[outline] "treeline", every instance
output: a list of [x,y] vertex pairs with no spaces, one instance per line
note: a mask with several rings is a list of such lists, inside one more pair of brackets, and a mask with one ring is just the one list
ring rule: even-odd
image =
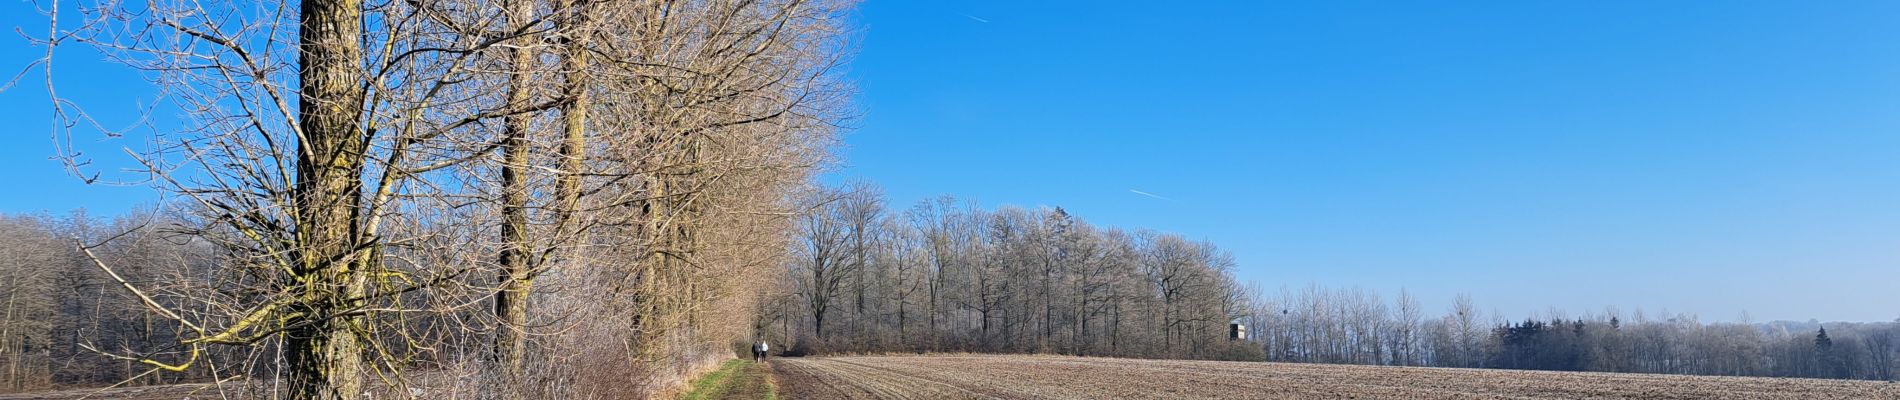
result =
[[[146,311],[139,301],[98,268],[72,244],[74,240],[96,241],[134,228],[135,216],[109,221],[98,220],[81,212],[68,216],[0,214],[0,308],[0,393],[63,385],[98,386],[130,380],[137,384],[159,384],[213,379],[214,369],[198,369],[176,374],[144,374],[149,368],[135,359],[111,357],[100,351],[128,352],[132,349],[162,349],[176,345],[181,337],[180,327],[174,322]],[[191,261],[206,253],[186,243],[174,243],[139,231],[94,250],[100,257],[134,266],[117,271],[127,281],[142,285],[179,279],[189,279],[204,266]],[[221,362],[232,360],[237,354],[222,352],[212,357]],[[154,268],[154,264],[179,268]]]
[[1026,352],[1139,357],[1260,359],[1259,349],[1226,341],[1229,319],[1241,314],[1246,304],[1232,274],[1234,259],[1215,245],[1170,234],[1097,227],[1056,208],[985,210],[949,197],[926,200],[906,208],[892,209],[875,186],[855,184],[810,195],[812,211],[798,219],[792,259],[778,285],[779,296],[755,324],[767,340],[792,344],[791,353],[919,351]]
[[1900,352],[1900,321],[1885,323],[1703,322],[1694,315],[1678,314],[1651,316],[1641,311],[1626,314],[1614,309],[1573,318],[1556,311],[1546,317],[1515,320],[1479,311],[1468,296],[1458,296],[1444,312],[1421,310],[1416,298],[1403,291],[1390,303],[1371,291],[1329,289],[1311,286],[1298,290],[1282,290],[1276,295],[1251,294],[1247,314],[1237,319],[1256,330],[1249,341],[1264,350],[1268,361],[1513,369],[1893,380]]
[[[996,352],[1384,365],[1865,379],[1893,379],[1900,328],[1894,323],[1829,323],[1786,323],[1704,323],[1693,316],[1604,313],[1570,318],[1560,315],[1516,321],[1480,312],[1468,296],[1459,296],[1448,311],[1428,311],[1405,290],[1389,303],[1375,292],[1311,287],[1270,294],[1233,278],[1234,259],[1213,244],[1150,231],[1131,232],[1092,225],[1058,208],[985,210],[949,197],[926,200],[902,209],[889,206],[875,185],[856,183],[815,193],[805,200],[811,211],[798,219],[792,256],[755,326],[764,340],[791,345],[791,354],[913,351]],[[1230,340],[1229,322],[1247,327],[1246,340]]]
[[[746,337],[760,301],[746,279],[783,266],[796,193],[828,158],[851,91],[837,73],[848,49],[850,1],[721,1],[455,0],[408,2],[304,0],[292,2],[206,3],[86,1],[45,9],[52,37],[34,38],[50,54],[88,53],[141,73],[158,99],[133,131],[108,131],[132,121],[95,121],[83,104],[126,104],[112,99],[59,97],[63,74],[50,59],[35,63],[51,81],[57,158],[80,181],[150,185],[162,195],[156,208],[105,226],[79,218],[9,217],[4,301],[10,301],[0,337],[0,391],[126,382],[223,381],[230,397],[314,399],[408,398],[645,398],[733,355],[732,343]],[[121,136],[133,146],[108,169],[74,144]]]

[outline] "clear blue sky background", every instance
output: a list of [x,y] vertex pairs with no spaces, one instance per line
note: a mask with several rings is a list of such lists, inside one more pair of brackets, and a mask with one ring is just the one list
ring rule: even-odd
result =
[[[1241,277],[1269,286],[1359,286],[1391,295],[1405,286],[1438,311],[1459,291],[1515,319],[1557,307],[1576,314],[1605,307],[1698,313],[1706,320],[1733,320],[1746,310],[1756,319],[1889,321],[1900,315],[1900,2],[1340,2],[958,2],[871,0],[858,12],[860,53],[850,65],[861,113],[840,152],[843,162],[825,180],[868,179],[883,185],[897,208],[944,193],[997,205],[1060,205],[1099,225],[1152,228],[1216,242],[1237,254]],[[7,170],[0,212],[86,207],[108,214],[152,197],[146,190],[81,187],[51,162],[44,91],[30,78],[0,98],[9,128],[0,149]],[[105,106],[130,107],[132,75],[101,70],[83,79],[65,71],[61,83]],[[43,30],[23,2],[0,0],[0,23]],[[0,60],[19,65],[35,55],[19,40],[0,41]],[[60,61],[71,70],[92,62],[77,52]]]

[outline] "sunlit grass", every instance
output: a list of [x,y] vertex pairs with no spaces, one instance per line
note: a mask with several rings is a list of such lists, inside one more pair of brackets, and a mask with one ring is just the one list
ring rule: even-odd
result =
[[[735,359],[723,363],[720,368],[694,381],[691,390],[682,396],[681,399],[690,400],[716,399],[737,385],[745,384],[742,382],[736,382],[735,377],[741,376],[744,369],[750,367],[752,363],[748,361]],[[765,399],[776,399],[776,393],[768,385],[768,389],[764,394]]]

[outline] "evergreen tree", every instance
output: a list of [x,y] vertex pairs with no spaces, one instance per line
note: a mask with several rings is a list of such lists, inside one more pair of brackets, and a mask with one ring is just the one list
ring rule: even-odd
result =
[[1833,351],[1833,342],[1826,332],[1825,327],[1821,327],[1814,340],[1815,348],[1815,368],[1814,372],[1817,377],[1834,378],[1839,378],[1836,358]]

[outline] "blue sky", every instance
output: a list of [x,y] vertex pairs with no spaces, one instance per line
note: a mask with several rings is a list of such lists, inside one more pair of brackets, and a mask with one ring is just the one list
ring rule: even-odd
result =
[[[1900,38],[1900,3],[1890,2],[1274,2],[962,2],[870,0],[857,12],[859,53],[848,67],[860,111],[826,180],[867,179],[883,185],[897,208],[944,193],[997,205],[1060,205],[1099,225],[1152,228],[1216,242],[1237,254],[1241,278],[1277,286],[1357,286],[1392,294],[1406,287],[1440,311],[1455,293],[1471,293],[1481,306],[1518,318],[1555,307],[1577,313],[1608,307],[1698,313],[1706,320],[1733,320],[1745,310],[1756,319],[1891,320],[1900,315]],[[11,128],[0,145],[6,187],[30,189],[0,197],[0,212],[85,207],[110,214],[152,197],[147,190],[80,186],[52,163],[44,92],[31,77],[0,97]],[[102,106],[130,107],[135,75],[90,69],[84,53],[73,52],[61,83]],[[22,1],[0,0],[0,24],[43,30]],[[0,40],[6,75],[36,54],[19,39]]]

